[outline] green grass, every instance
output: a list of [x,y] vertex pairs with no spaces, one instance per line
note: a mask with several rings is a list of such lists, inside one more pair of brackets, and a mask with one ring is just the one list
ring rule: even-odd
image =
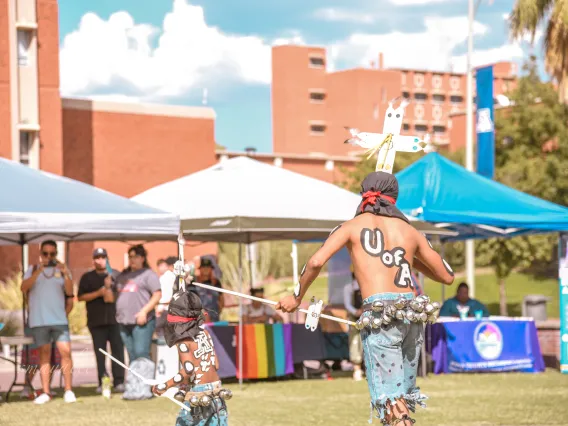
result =
[[[552,297],[547,306],[548,318],[559,318],[559,293],[558,280],[551,279],[539,280],[523,274],[513,273],[507,280],[506,286],[508,307],[508,313],[512,316],[520,316],[523,297],[529,294],[539,294]],[[491,314],[499,315],[499,289],[495,275],[477,275],[476,280],[475,298],[487,305]],[[308,290],[306,301],[313,296],[327,303],[328,298],[327,279],[319,276]],[[425,292],[434,300],[442,300],[442,285],[427,279],[425,283]],[[278,296],[277,292],[286,288],[292,292],[292,282],[285,282],[266,286],[267,297],[277,300]],[[452,286],[444,286],[446,298],[452,297],[456,294],[457,287],[464,279],[457,278]],[[272,293],[277,295],[271,297]]]
[[[522,311],[522,303],[523,297],[529,294],[539,294],[551,297],[551,299],[547,305],[547,313],[549,318],[559,318],[559,287],[558,280],[551,279],[539,280],[527,275],[517,273],[513,273],[507,280],[506,285],[506,289],[508,308],[508,314],[512,316],[520,316]],[[496,277],[493,275],[480,275],[476,276],[475,289],[475,298],[486,304],[491,314],[499,315],[499,289]],[[442,285],[426,279],[425,288],[426,293],[434,300],[441,300]],[[465,281],[465,279],[456,279],[452,286],[445,286],[445,292],[446,298],[454,296],[460,282]]]
[[[415,416],[418,425],[454,426],[523,425],[568,425],[568,375],[562,375],[555,371],[549,370],[542,374],[480,374],[433,376],[418,380],[421,391],[429,397],[427,410],[419,408]],[[316,380],[301,380],[245,384],[241,390],[234,384],[227,386],[234,391],[234,398],[228,402],[231,426],[278,426],[315,425],[337,426],[366,425],[369,417],[369,397],[365,381],[355,382],[348,378],[340,378],[332,381]],[[93,386],[76,389],[79,400],[76,404],[65,405],[60,397],[45,406],[35,406],[30,402],[16,402],[0,406],[0,425],[5,426],[65,426],[134,425],[139,426],[174,425],[178,410],[169,400],[156,398],[148,401],[123,401],[116,395],[108,402],[99,395],[93,395]],[[373,424],[381,425],[376,419]]]

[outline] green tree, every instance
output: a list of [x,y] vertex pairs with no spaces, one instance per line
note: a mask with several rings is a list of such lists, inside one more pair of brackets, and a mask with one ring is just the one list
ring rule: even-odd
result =
[[539,27],[545,26],[544,47],[545,64],[548,72],[558,81],[560,88],[557,97],[560,102],[568,103],[568,0],[517,0],[510,17],[510,31],[513,38],[518,39],[529,34],[533,43]]
[[[519,80],[517,88],[508,95],[512,102],[512,107],[496,111],[495,125],[496,129],[496,168],[495,179],[508,186],[543,199],[563,205],[568,205],[568,162],[566,114],[566,107],[560,103],[552,84],[542,82],[538,77],[535,57],[524,66],[526,75]],[[507,239],[491,239],[477,243],[478,260],[481,264],[493,267],[500,287],[500,310],[502,315],[507,315],[506,287],[506,279],[514,269],[531,267],[537,270],[544,270],[543,266],[549,265],[556,254],[557,233]]]

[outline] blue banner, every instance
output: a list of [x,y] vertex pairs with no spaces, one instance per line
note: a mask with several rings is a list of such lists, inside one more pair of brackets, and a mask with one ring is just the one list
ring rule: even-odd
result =
[[532,372],[541,372],[545,370],[544,361],[541,352],[536,327],[534,321],[512,320],[482,320],[480,321],[462,321],[439,323],[433,325],[431,330],[433,346],[432,351],[435,373],[470,372],[500,372],[509,371]]
[[477,143],[477,173],[491,179],[494,178],[495,149],[494,138],[494,108],[493,104],[494,100],[493,89],[493,66],[486,66],[488,67],[478,68],[476,72],[477,102],[477,117],[476,121]]
[[568,375],[568,233],[561,233],[559,237],[559,289],[560,329],[560,364],[561,372]]

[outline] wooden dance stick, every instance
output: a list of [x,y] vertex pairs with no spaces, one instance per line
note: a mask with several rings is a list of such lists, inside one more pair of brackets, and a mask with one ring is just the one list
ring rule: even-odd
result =
[[[189,285],[193,285],[213,291],[217,292],[226,293],[234,296],[248,299],[258,301],[265,304],[273,305],[277,305],[278,302],[273,301],[266,299],[260,298],[253,296],[244,294],[230,290],[220,288],[196,282],[193,282]],[[320,314],[319,316],[326,319],[350,325],[355,327],[355,322],[324,314]],[[312,314],[308,310],[299,308],[298,311],[308,314]]]

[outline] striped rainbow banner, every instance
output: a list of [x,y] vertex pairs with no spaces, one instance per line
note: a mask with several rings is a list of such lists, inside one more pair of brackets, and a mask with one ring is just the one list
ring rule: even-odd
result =
[[[282,376],[293,373],[294,369],[293,364],[292,339],[292,324],[245,324],[243,328],[243,379],[258,379],[272,377]],[[236,351],[237,378],[239,375],[238,367],[239,363],[239,346],[241,341],[238,328],[235,329],[237,342]]]

